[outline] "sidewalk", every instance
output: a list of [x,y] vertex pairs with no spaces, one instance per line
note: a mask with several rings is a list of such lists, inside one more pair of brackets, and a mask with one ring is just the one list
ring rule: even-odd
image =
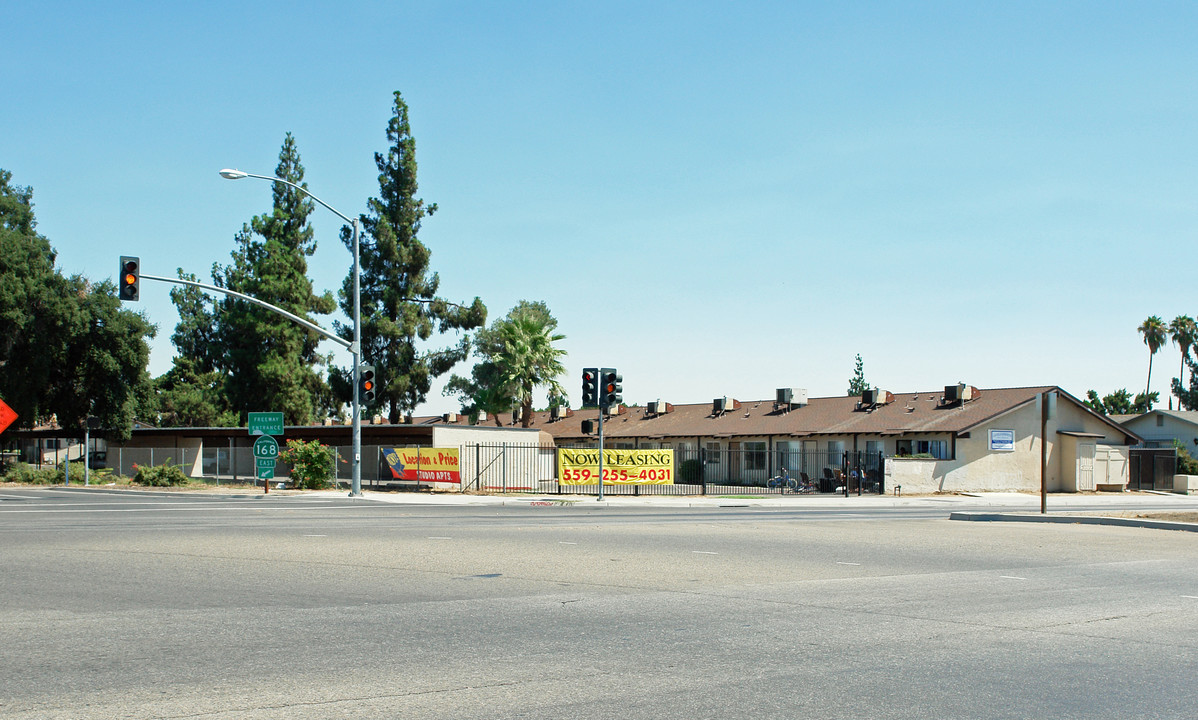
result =
[[[938,507],[953,511],[974,509],[981,510],[999,508],[1009,511],[1039,513],[1042,498],[1037,494],[1009,492],[905,496],[883,495],[778,495],[753,497],[731,496],[643,496],[605,495],[601,502],[596,495],[568,495],[540,494],[484,495],[453,493],[400,492],[379,492],[363,490],[363,501],[421,505],[539,506],[548,504],[594,507],[698,508],[733,507],[780,508],[915,507]],[[1127,492],[1123,493],[1069,493],[1049,494],[1047,502],[1049,513],[1070,512],[1108,505],[1126,510],[1140,506],[1156,508],[1163,506],[1180,511],[1198,511],[1198,496],[1175,495],[1171,493]],[[345,490],[303,493],[309,496],[345,497]]]

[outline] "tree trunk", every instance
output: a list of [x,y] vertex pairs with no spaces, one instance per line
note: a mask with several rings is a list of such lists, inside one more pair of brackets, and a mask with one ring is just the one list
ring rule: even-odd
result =
[[1154,353],[1150,352],[1150,361],[1148,371],[1148,376],[1146,384],[1145,398],[1145,402],[1147,403],[1150,391],[1150,381],[1151,377],[1152,361]]

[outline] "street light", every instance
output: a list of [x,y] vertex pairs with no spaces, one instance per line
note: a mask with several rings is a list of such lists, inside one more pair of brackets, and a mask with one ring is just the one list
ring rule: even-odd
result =
[[353,317],[354,339],[349,348],[352,356],[352,379],[351,384],[353,388],[352,405],[352,476],[350,497],[361,497],[361,407],[359,391],[362,356],[361,350],[360,289],[359,222],[357,218],[351,219],[311,193],[305,188],[284,179],[272,176],[249,173],[234,169],[222,169],[219,174],[226,179],[235,180],[250,177],[288,185],[309,197],[351,225],[352,230],[354,292]]

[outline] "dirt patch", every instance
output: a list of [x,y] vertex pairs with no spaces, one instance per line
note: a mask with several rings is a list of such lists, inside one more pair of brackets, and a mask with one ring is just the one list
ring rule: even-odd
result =
[[1198,511],[1128,511],[1116,513],[1102,513],[1103,516],[1158,520],[1171,522],[1192,523],[1198,524]]

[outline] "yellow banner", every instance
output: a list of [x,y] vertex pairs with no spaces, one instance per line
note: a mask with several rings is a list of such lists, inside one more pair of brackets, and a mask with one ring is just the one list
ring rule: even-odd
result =
[[[674,484],[674,458],[673,449],[641,450],[604,449],[603,454],[603,485]],[[559,453],[559,483],[565,485],[583,485],[598,484],[599,467],[599,449],[570,449],[560,448]]]
[[460,483],[459,460],[459,450],[455,448],[383,448],[385,458],[395,479],[434,482]]

